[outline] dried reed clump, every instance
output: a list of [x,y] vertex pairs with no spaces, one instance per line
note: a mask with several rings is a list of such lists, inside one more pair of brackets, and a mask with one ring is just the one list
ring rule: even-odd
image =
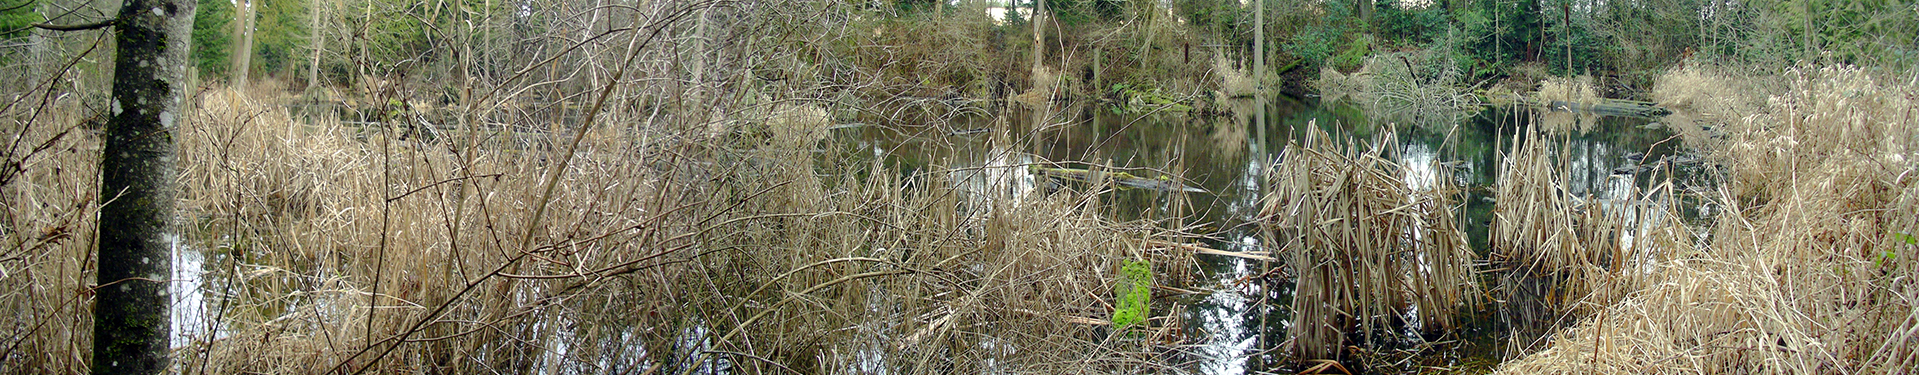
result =
[[[1793,179],[1779,179],[1782,174],[1808,173],[1809,169],[1822,173],[1835,172],[1898,173],[1896,166],[1915,162],[1913,135],[1919,128],[1901,125],[1913,122],[1914,98],[1901,88],[1906,78],[1883,79],[1852,67],[1794,68],[1785,72],[1784,92],[1772,94],[1766,100],[1766,109],[1728,126],[1727,133],[1731,144],[1714,154],[1733,163],[1728,185],[1736,197],[1769,197],[1781,192],[1790,192]],[[1855,193],[1847,190],[1832,190],[1843,193]]]
[[332,136],[316,136],[313,132],[348,131],[335,124],[325,127],[308,127],[293,120],[285,110],[277,110],[247,95],[230,90],[215,90],[202,94],[193,123],[183,128],[179,162],[185,209],[192,212],[216,212],[231,216],[211,218],[229,222],[270,227],[276,223],[313,217],[322,212],[338,211],[354,203],[348,197],[315,195],[324,192],[336,192],[328,175],[362,165],[369,155],[339,152],[360,147],[355,141]]
[[1030,108],[1037,109],[1045,109],[1059,94],[1060,77],[1058,72],[1049,67],[1041,66],[1031,71],[1032,86],[1026,91],[1013,97],[1014,101],[1026,105]]
[[1230,97],[1254,96],[1258,94],[1258,79],[1245,69],[1239,67],[1222,53],[1216,53],[1213,57],[1211,65],[1214,74],[1218,75],[1221,79],[1220,90]]
[[1765,95],[1771,85],[1750,77],[1742,79],[1710,67],[1689,64],[1669,71],[1657,79],[1652,94],[1652,99],[1661,106],[1675,111],[1662,121],[1688,143],[1706,149],[1716,149],[1726,146],[1714,138],[1717,132],[1709,132],[1708,128],[1723,128],[1760,112],[1766,100]]
[[1611,256],[1586,247],[1578,235],[1580,204],[1567,191],[1564,170],[1555,160],[1548,137],[1529,127],[1503,156],[1501,168],[1496,176],[1494,218],[1490,230],[1490,256],[1497,262],[1511,264],[1530,273],[1543,275],[1564,273],[1592,265],[1610,263]]
[[1536,122],[1543,128],[1552,132],[1565,133],[1573,131],[1588,132],[1598,123],[1598,117],[1590,114],[1587,108],[1600,103],[1602,99],[1593,86],[1591,76],[1583,75],[1573,79],[1556,77],[1541,81],[1539,89],[1534,93],[1535,99],[1550,104],[1552,108],[1540,114]]
[[1324,100],[1336,101],[1351,97],[1356,97],[1361,93],[1369,91],[1371,80],[1365,78],[1368,73],[1365,67],[1351,75],[1343,74],[1329,65],[1321,69],[1319,79],[1314,82],[1314,87],[1319,90]]
[[1323,68],[1320,79],[1315,83],[1325,96],[1333,99],[1348,98],[1365,104],[1370,114],[1376,118],[1424,125],[1451,124],[1471,114],[1481,106],[1479,98],[1459,81],[1463,74],[1451,64],[1430,62],[1431,51],[1411,53],[1392,53],[1369,56],[1361,69],[1350,75],[1343,75],[1329,68]]
[[1703,117],[1716,119],[1720,122],[1732,122],[1758,112],[1764,99],[1755,97],[1754,84],[1722,73],[1712,68],[1691,64],[1668,71],[1656,80],[1652,93],[1652,99],[1661,106],[1677,111],[1695,113]]
[[[737,312],[733,320],[709,320],[717,333],[739,331],[737,337],[716,346],[731,351],[773,353],[773,358],[804,372],[876,372],[942,373],[991,371],[1072,372],[1116,370],[1146,354],[1107,339],[1106,322],[1117,302],[1104,300],[1116,286],[1125,259],[1149,259],[1164,270],[1187,266],[1184,249],[1144,247],[1156,233],[1145,226],[1107,222],[1090,194],[1059,194],[1001,203],[993,210],[966,211],[961,194],[942,182],[955,172],[935,171],[903,180],[889,171],[867,181],[842,177],[820,211],[797,215],[753,214],[759,210],[785,211],[771,206],[723,216],[756,219],[726,223],[710,246],[729,249],[706,262],[722,275],[707,275],[719,295],[738,297],[741,301],[715,300],[709,308]],[[1174,327],[1151,322],[1145,327],[1153,341],[1167,336]],[[1077,361],[1090,355],[1109,359],[1090,363]],[[850,277],[870,277],[856,282],[834,284]],[[1096,363],[1117,360],[1110,369]],[[731,194],[750,194],[754,189],[743,189]]]
[[1712,225],[1712,235],[1699,251],[1648,264],[1643,286],[1558,335],[1553,347],[1502,367],[1506,373],[1579,373],[1594,372],[1685,373],[1754,372],[1797,374],[1832,373],[1907,373],[1920,365],[1920,322],[1914,321],[1918,248],[1895,234],[1914,231],[1917,200],[1913,144],[1916,128],[1908,79],[1881,80],[1854,67],[1790,69],[1784,78],[1790,90],[1776,94],[1760,112],[1732,125],[1728,144],[1712,151],[1728,161],[1724,184],[1712,200],[1726,207]]
[[1417,305],[1423,329],[1433,333],[1453,326],[1454,313],[1471,302],[1479,287],[1473,282],[1472,253],[1453,218],[1450,191],[1414,192],[1403,181],[1404,170],[1381,155],[1396,144],[1389,136],[1365,152],[1355,145],[1340,147],[1312,126],[1306,143],[1290,144],[1275,171],[1274,190],[1269,194],[1260,216],[1269,223],[1295,277],[1292,329],[1288,332],[1291,354],[1297,359],[1338,359],[1349,335],[1363,334],[1369,345],[1378,345],[1376,331],[1391,336],[1407,323],[1397,321]]
[[820,141],[826,138],[831,119],[825,109],[815,105],[795,104],[781,104],[774,107],[767,122],[770,130],[771,143],[777,149],[812,151]]
[[[1565,147],[1553,147],[1554,140],[1529,126],[1505,154],[1494,187],[1496,201],[1489,236],[1491,262],[1512,270],[1514,279],[1502,285],[1507,294],[1523,293],[1514,289],[1528,285],[1517,281],[1527,279],[1543,280],[1550,296],[1543,307],[1559,310],[1588,311],[1620,298],[1622,292],[1639,286],[1636,270],[1644,271],[1642,263],[1671,256],[1676,243],[1686,243],[1686,229],[1671,227],[1679,224],[1668,184],[1617,200],[1571,196],[1566,188]],[[1556,158],[1552,150],[1563,150]]]
[[751,177],[772,181],[790,182],[770,194],[771,198],[785,201],[776,205],[803,211],[813,211],[824,194],[815,170],[815,151],[820,148],[820,142],[827,137],[831,119],[825,109],[815,105],[793,104],[784,103],[773,106],[766,121],[768,138],[755,157],[762,158],[761,163],[766,169],[749,171],[760,175]]
[[1555,101],[1587,105],[1598,103],[1601,99],[1592,85],[1593,77],[1584,75],[1572,79],[1558,77],[1541,81],[1540,88],[1534,93],[1538,99],[1549,101]]
[[[1433,187],[1415,191],[1412,200],[1417,205],[1412,208],[1425,215],[1415,217],[1415,226],[1411,232],[1418,240],[1413,254],[1419,265],[1409,279],[1412,284],[1412,293],[1408,296],[1417,306],[1422,329],[1428,332],[1449,332],[1460,326],[1453,312],[1463,307],[1476,307],[1482,302],[1474,264],[1478,257],[1470,246],[1456,211],[1461,206],[1457,199],[1464,191],[1455,184],[1452,170],[1437,162],[1433,165],[1436,183]],[[1402,168],[1403,173],[1411,173],[1411,168]]]

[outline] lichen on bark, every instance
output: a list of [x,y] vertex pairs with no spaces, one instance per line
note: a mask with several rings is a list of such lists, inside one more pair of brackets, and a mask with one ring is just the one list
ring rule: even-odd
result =
[[174,128],[160,117],[170,113],[183,113],[185,70],[171,67],[184,66],[196,0],[129,0],[124,4],[114,28],[117,46],[112,94],[116,109],[103,137],[97,281],[101,284],[95,302],[92,374],[155,374],[165,372],[169,364],[169,319],[166,275],[172,275],[171,234],[176,205]]

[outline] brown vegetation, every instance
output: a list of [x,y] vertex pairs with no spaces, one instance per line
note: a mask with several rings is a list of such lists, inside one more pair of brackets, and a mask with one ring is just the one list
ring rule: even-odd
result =
[[1662,103],[1690,103],[1698,116],[1726,129],[1727,141],[1708,149],[1725,168],[1723,184],[1706,198],[1719,207],[1706,241],[1667,243],[1648,249],[1665,255],[1638,268],[1639,279],[1621,283],[1621,299],[1598,306],[1573,326],[1556,334],[1551,348],[1502,366],[1504,373],[1701,373],[1756,372],[1800,374],[1847,372],[1906,373],[1915,369],[1920,338],[1915,317],[1915,260],[1920,254],[1903,233],[1913,233],[1916,224],[1915,139],[1914,87],[1906,79],[1887,80],[1852,67],[1790,69],[1778,78],[1784,87],[1755,108],[1739,104],[1760,102],[1741,92],[1714,89],[1755,83],[1727,82],[1699,71],[1679,70],[1662,79]]
[[[844,9],[801,4],[666,3],[609,18],[650,22],[610,34],[624,49],[595,44],[549,57],[591,67],[569,74],[531,64],[503,82],[467,81],[454,123],[433,123],[403,108],[383,108],[376,122],[350,124],[331,111],[291,112],[273,82],[258,82],[246,93],[211,87],[193,100],[195,111],[172,135],[181,146],[183,244],[206,251],[216,330],[176,350],[177,366],[205,373],[439,372],[573,373],[682,372],[723,367],[750,373],[801,372],[977,373],[991,371],[1087,373],[1166,365],[1161,345],[1177,332],[1164,305],[1156,308],[1143,335],[1110,335],[1111,291],[1125,259],[1150,260],[1159,285],[1180,284],[1192,262],[1177,220],[1119,222],[1107,218],[1109,181],[1085,190],[988,196],[989,205],[969,205],[954,186],[959,172],[933,167],[906,174],[832,140],[835,119],[864,116],[903,121],[914,117],[910,104],[945,105],[946,101],[881,95],[910,103],[861,100],[862,93],[905,93],[946,84],[890,80],[913,75],[862,66],[877,54],[809,62],[816,45],[795,38],[847,31],[808,15],[848,23]],[[93,212],[105,198],[95,197],[99,141],[73,119],[84,118],[77,100],[40,88],[48,103],[17,101],[2,111],[23,140],[6,159],[18,166],[3,177],[7,250],[0,254],[0,305],[10,308],[4,366],[9,371],[85,373]],[[728,43],[651,45],[654,30],[680,38],[706,37]],[[966,71],[969,61],[913,60],[936,72]],[[518,105],[538,94],[548,109],[528,110]]]
[[1312,125],[1305,143],[1289,144],[1274,172],[1274,184],[1260,215],[1271,227],[1276,247],[1285,255],[1286,266],[1294,275],[1293,321],[1288,332],[1288,350],[1296,360],[1340,359],[1351,335],[1360,334],[1370,346],[1378,344],[1377,330],[1389,336],[1414,323],[1400,320],[1411,311],[1418,311],[1422,331],[1440,333],[1454,328],[1460,309],[1478,303],[1479,288],[1472,265],[1474,256],[1454,217],[1450,182],[1417,191],[1403,179],[1408,170],[1389,161],[1398,144],[1390,134],[1364,150],[1355,144],[1339,145]]
[[1348,99],[1363,105],[1371,117],[1383,121],[1408,123],[1418,125],[1450,125],[1465,119],[1480,109],[1481,101],[1462,80],[1463,74],[1431,51],[1392,53],[1369,56],[1361,68],[1348,75],[1329,67],[1323,67],[1319,78],[1314,84],[1328,100]]

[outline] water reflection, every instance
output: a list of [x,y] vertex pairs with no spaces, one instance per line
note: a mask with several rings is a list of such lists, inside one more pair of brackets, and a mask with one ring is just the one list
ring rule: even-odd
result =
[[963,193],[970,207],[982,212],[998,203],[1018,204],[1035,188],[1035,179],[1030,167],[1035,161],[1032,155],[1008,150],[1003,148],[993,148],[981,155],[965,155],[952,172],[956,190]]
[[207,285],[204,256],[200,250],[185,245],[178,235],[166,235],[166,239],[169,243],[173,266],[167,292],[170,302],[170,349],[179,350],[201,342],[209,342],[219,337],[214,336],[217,317],[209,313],[209,305],[205,294]]
[[[1229,374],[1234,375],[1246,373],[1246,364],[1251,354],[1255,352],[1257,327],[1251,326],[1258,323],[1252,310],[1256,307],[1252,298],[1240,291],[1244,288],[1253,289],[1253,295],[1257,297],[1257,286],[1246,285],[1230,275],[1243,275],[1253,273],[1246,259],[1235,258],[1227,262],[1230,268],[1224,272],[1216,273],[1212,292],[1199,305],[1207,307],[1194,309],[1189,312],[1189,321],[1197,323],[1201,339],[1197,348],[1199,356],[1199,372],[1211,374]],[[1243,242],[1256,242],[1251,238],[1243,238]]]

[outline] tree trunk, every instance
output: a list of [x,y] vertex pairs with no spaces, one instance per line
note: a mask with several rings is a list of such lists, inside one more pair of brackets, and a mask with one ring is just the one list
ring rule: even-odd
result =
[[183,119],[186,93],[190,34],[197,0],[126,0],[115,27],[117,47],[112,94],[112,117],[106,130],[101,168],[101,206],[98,231],[98,293],[96,298],[92,373],[99,374],[156,374],[167,370],[170,326],[166,289],[172,266],[169,240],[176,203],[174,128]]
[[[1033,49],[1033,53],[1032,72],[1037,73],[1042,67],[1042,62],[1045,49],[1043,19],[1045,15],[1045,0],[1037,0],[1034,4],[1032,14],[1028,20],[1032,23],[1034,40]],[[1034,85],[1040,85],[1037,81]]]
[[245,92],[250,75],[250,71],[255,14],[255,5],[252,0],[241,0],[236,3],[235,15],[236,19],[234,35],[237,39],[233,52],[231,72],[231,84],[237,90]]
[[325,14],[325,0],[311,0],[309,12],[310,23],[309,36],[311,59],[307,74],[307,84],[304,92],[309,95],[314,95],[320,87],[319,78],[321,59],[325,49],[325,35],[321,27],[321,20]]

